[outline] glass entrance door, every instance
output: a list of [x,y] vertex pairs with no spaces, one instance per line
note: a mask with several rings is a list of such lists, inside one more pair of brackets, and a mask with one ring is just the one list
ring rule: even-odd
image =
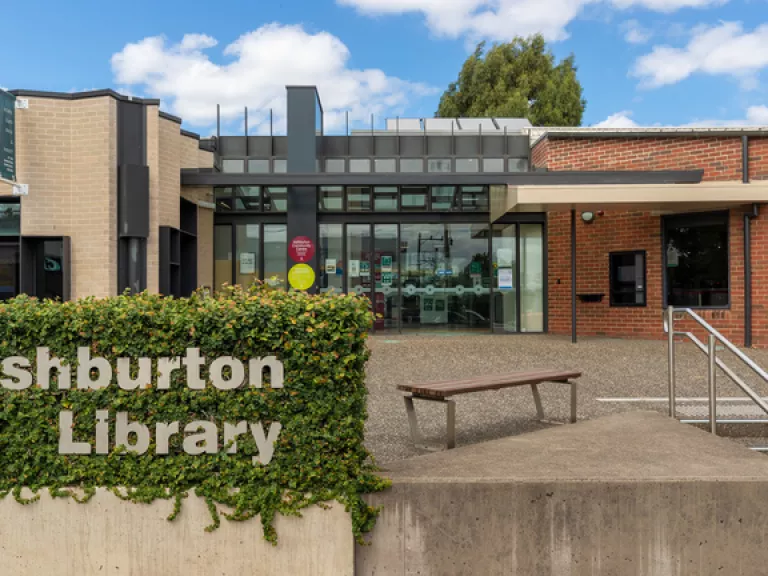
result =
[[19,294],[19,246],[17,242],[12,243],[0,243],[0,300],[7,300]]
[[374,228],[374,257],[373,261],[375,278],[374,300],[375,324],[375,330],[397,330],[399,326],[400,307],[399,288],[399,257],[398,224],[376,224]]

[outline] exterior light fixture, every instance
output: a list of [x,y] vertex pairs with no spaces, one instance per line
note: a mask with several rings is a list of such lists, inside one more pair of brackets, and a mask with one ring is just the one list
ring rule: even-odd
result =
[[582,212],[581,217],[584,222],[588,224],[593,222],[595,218],[595,214],[590,211],[586,211],[588,212]]

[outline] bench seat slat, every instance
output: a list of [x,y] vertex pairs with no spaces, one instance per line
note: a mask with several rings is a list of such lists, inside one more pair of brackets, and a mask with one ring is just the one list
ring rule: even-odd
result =
[[580,377],[582,372],[572,371],[548,370],[536,370],[534,371],[520,372],[503,375],[489,375],[469,379],[415,384],[402,384],[397,386],[398,390],[411,393],[415,395],[442,398],[459,394],[499,389],[509,387],[536,384],[546,382],[566,382],[570,379]]

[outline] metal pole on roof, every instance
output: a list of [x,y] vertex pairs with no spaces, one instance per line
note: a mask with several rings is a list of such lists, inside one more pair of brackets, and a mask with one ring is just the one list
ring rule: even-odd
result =
[[248,110],[247,105],[244,109],[244,120],[245,124],[244,129],[245,135],[245,139],[246,157],[249,156],[248,141]]
[[273,109],[270,109],[270,136],[273,136]]
[[572,320],[572,343],[577,343],[577,305],[576,301],[577,297],[576,290],[577,267],[576,258],[577,253],[576,240],[576,210],[572,208],[571,213],[571,280]]
[[217,141],[220,137],[220,106],[221,105],[217,104],[217,113],[216,111],[217,117]]

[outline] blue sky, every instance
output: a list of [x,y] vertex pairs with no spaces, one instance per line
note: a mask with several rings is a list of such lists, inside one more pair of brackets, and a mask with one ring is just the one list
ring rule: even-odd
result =
[[212,131],[216,103],[221,103],[226,131],[239,131],[243,106],[250,107],[252,133],[268,131],[267,111],[273,107],[278,131],[284,122],[285,84],[318,84],[331,131],[344,131],[344,112],[349,110],[353,127],[369,125],[372,112],[379,127],[387,116],[423,117],[433,115],[441,93],[454,78],[477,40],[505,41],[517,34],[544,33],[558,59],[574,52],[587,104],[583,125],[768,125],[768,0],[227,0],[220,2],[193,0],[132,0],[128,2],[28,0],[3,11],[4,51],[0,87],[44,90],[75,91],[109,87],[134,95],[161,98],[165,110],[184,117],[185,127],[205,133]]

